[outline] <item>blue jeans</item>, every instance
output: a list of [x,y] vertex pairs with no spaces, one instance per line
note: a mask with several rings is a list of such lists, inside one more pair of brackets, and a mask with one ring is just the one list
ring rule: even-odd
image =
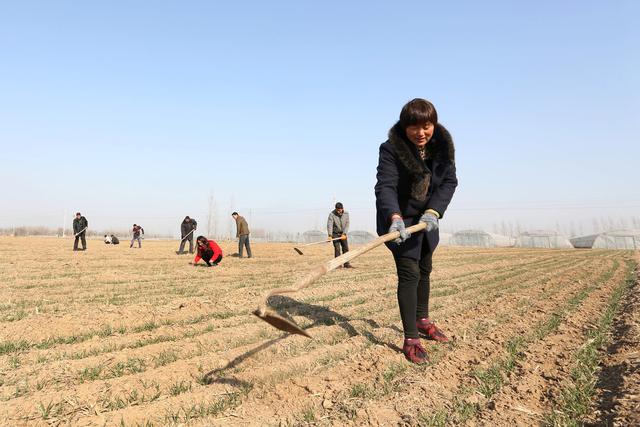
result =
[[134,235],[131,241],[130,246],[131,247],[133,247],[135,241],[137,240],[138,241],[139,249],[141,246],[141,236],[136,236]]

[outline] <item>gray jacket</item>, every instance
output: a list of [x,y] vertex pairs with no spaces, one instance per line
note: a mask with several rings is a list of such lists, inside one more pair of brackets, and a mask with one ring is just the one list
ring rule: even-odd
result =
[[347,234],[349,229],[349,214],[345,210],[341,216],[337,214],[336,210],[333,210],[329,215],[327,222],[327,235],[334,237],[339,237],[343,234]]

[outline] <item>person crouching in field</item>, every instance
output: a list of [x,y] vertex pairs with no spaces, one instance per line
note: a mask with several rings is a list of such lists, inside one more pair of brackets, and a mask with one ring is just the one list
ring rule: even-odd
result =
[[115,235],[111,234],[112,235],[104,235],[104,243],[107,244],[111,244],[115,245],[119,244],[119,240]]
[[204,260],[207,266],[217,266],[223,258],[223,254],[221,249],[219,246],[214,240],[205,238],[204,236],[198,236],[196,240],[197,246],[197,251],[193,263],[195,267],[201,258]]
[[[402,109],[399,120],[389,131],[388,140],[380,146],[375,189],[377,217],[377,231],[379,235],[397,231],[400,235],[396,241],[386,244],[393,254],[398,278],[397,296],[404,333],[403,353],[408,360],[415,363],[427,362],[426,350],[420,345],[419,332],[438,342],[445,342],[449,340],[429,318],[430,274],[432,270],[432,255],[439,241],[438,224],[449,204],[458,184],[454,159],[454,145],[451,135],[438,121],[436,109],[430,102],[418,98],[407,103]],[[426,230],[412,235],[406,231],[405,226],[415,225],[421,222],[426,224]]]
[[134,243],[137,239],[138,244],[138,248],[141,248],[141,236],[144,235],[144,230],[140,225],[134,224],[133,223],[133,227],[132,231],[133,235],[130,245],[130,248],[133,248]]

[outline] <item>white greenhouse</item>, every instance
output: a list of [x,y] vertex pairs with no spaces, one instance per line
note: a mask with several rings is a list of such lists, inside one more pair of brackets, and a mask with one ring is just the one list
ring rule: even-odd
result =
[[514,245],[514,239],[510,237],[487,232],[482,230],[463,230],[452,234],[449,239],[448,244],[456,246],[464,246],[483,247],[487,248],[494,247],[509,247]]
[[582,236],[570,239],[571,242],[575,248],[615,249],[621,249],[640,250],[640,229],[627,229],[623,230],[617,230],[605,232],[604,233]]
[[358,244],[365,244],[375,239],[376,237],[375,235],[369,232],[361,230],[348,231],[348,235],[349,243]]
[[561,235],[555,231],[545,230],[536,230],[534,231],[526,232],[522,233],[517,237],[515,247],[532,248],[563,249],[568,249],[573,248],[573,246],[566,236]]
[[319,241],[326,240],[327,239],[327,235],[323,232],[318,230],[310,230],[302,233],[302,242],[307,243],[311,243]]

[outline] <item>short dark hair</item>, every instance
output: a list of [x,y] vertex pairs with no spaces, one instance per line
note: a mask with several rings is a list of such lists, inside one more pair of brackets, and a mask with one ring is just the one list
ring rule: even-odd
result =
[[335,205],[335,208],[338,209],[343,209],[343,204],[341,202],[337,202]]
[[238,215],[238,213],[234,211],[232,214],[232,216],[237,215]]
[[79,212],[78,212],[74,215],[78,216],[79,214],[81,217],[81,213]]
[[437,111],[432,103],[422,98],[415,98],[404,105],[401,111],[399,123],[404,130],[409,126],[419,124],[430,123],[435,126],[438,122]]

